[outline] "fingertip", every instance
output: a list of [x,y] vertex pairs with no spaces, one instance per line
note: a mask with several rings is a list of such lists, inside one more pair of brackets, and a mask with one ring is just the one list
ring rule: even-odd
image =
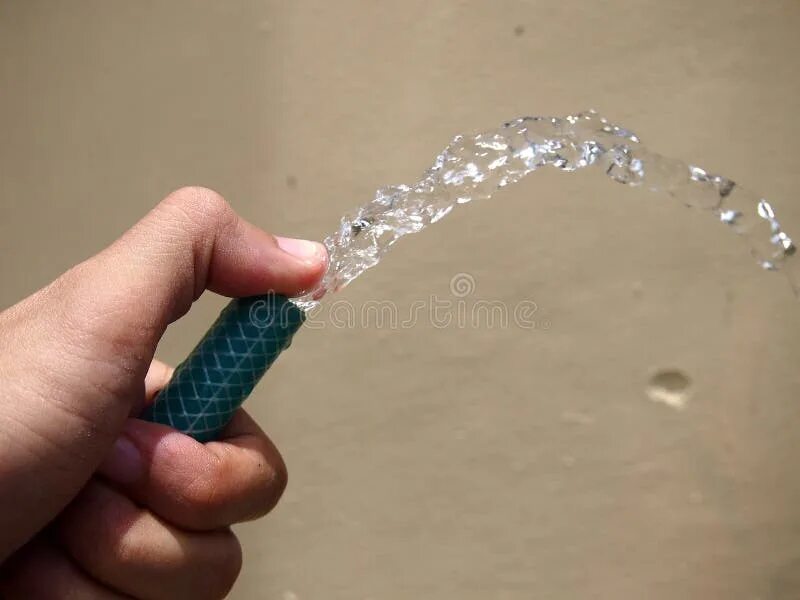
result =
[[328,263],[328,253],[326,247],[321,243],[309,240],[279,236],[275,236],[275,241],[283,256],[291,261],[293,273],[290,289],[278,290],[290,296],[297,296],[313,288],[319,281],[327,269]]
[[169,426],[134,418],[127,421],[124,430],[124,435],[131,439],[143,454],[149,464],[154,460],[162,460],[177,456],[185,456],[199,453],[208,454],[204,445],[191,437]]
[[299,288],[294,295],[309,291],[317,284],[327,269],[329,257],[326,247],[321,243],[309,240],[276,236],[276,241],[280,249],[302,265],[304,272],[304,277]]
[[299,260],[304,264],[311,267],[316,267],[324,263],[327,259],[327,253],[325,248],[321,243],[303,239],[276,236],[276,241],[279,248],[291,256]]
[[132,484],[144,478],[145,467],[141,451],[128,435],[122,434],[113,444],[109,453],[99,467],[98,472],[114,482],[125,484]]
[[166,364],[158,360],[154,359],[151,363],[150,367],[145,377],[145,404],[150,405],[158,393],[168,384],[172,377],[175,370],[172,366]]
[[154,463],[169,464],[193,459],[196,463],[208,458],[209,454],[202,444],[168,426],[131,417],[126,423],[120,436],[99,468],[98,472],[113,482],[126,486],[134,486],[144,483],[152,474]]
[[292,297],[299,295],[315,286],[326,270],[328,261],[327,251],[321,243],[306,240],[274,236],[246,221],[240,220],[236,230],[218,243],[209,273],[209,288],[221,294],[235,297],[262,294],[270,291]]

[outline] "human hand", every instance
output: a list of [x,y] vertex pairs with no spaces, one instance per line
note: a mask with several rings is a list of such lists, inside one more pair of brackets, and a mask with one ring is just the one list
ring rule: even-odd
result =
[[275,505],[286,483],[285,465],[269,439],[245,412],[240,409],[219,440],[204,445],[165,426],[130,418],[168,382],[172,370],[152,358],[158,341],[169,323],[181,317],[205,288],[229,296],[248,296],[272,291],[291,296],[311,287],[325,270],[325,249],[319,244],[270,236],[238,217],[216,193],[196,187],[176,191],[106,250],[75,267],[38,292],[0,315],[0,473],[0,596],[32,598],[219,598],[226,594],[239,572],[242,553],[229,525],[265,514]]

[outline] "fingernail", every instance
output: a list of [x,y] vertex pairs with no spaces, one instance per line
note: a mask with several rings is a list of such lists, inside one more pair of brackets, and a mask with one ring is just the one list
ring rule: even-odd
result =
[[276,237],[277,244],[283,251],[296,257],[307,263],[316,263],[325,258],[325,249],[320,243],[307,240],[281,237]]
[[143,470],[143,463],[141,455],[137,447],[130,439],[123,434],[116,440],[111,449],[109,454],[100,467],[99,472],[115,482],[126,484],[133,483],[141,478]]

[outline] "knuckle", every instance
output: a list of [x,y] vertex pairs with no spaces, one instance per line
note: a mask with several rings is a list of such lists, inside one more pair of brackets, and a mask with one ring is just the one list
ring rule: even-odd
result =
[[131,530],[139,520],[140,515],[129,519],[121,519],[107,522],[105,527],[101,527],[94,542],[87,544],[92,547],[87,551],[92,554],[95,564],[101,566],[101,570],[105,572],[116,569],[146,564],[151,560],[151,551],[140,536],[132,535]]
[[153,559],[152,548],[145,543],[141,538],[137,539],[118,529],[113,535],[104,540],[105,543],[98,544],[97,562],[104,565],[103,572],[110,572],[121,569],[136,567],[150,563]]
[[214,567],[212,570],[215,580],[210,587],[210,598],[224,598],[233,586],[241,571],[243,560],[243,555],[241,546],[236,536],[228,530],[223,534],[218,555],[217,555]]
[[112,573],[120,569],[135,567],[146,564],[152,559],[150,550],[141,537],[131,534],[131,530],[139,519],[136,515],[120,515],[106,514],[101,516],[91,529],[93,535],[84,537],[72,535],[68,544],[77,555],[81,563],[91,566],[92,571],[102,573]]
[[218,193],[213,190],[202,187],[192,186],[181,188],[170,194],[162,203],[166,207],[182,212],[193,221],[205,221],[224,222],[232,217],[233,213],[232,209],[226,200]]
[[238,228],[240,221],[232,208],[221,195],[210,189],[199,187],[186,187],[172,193],[151,213],[158,230],[185,252],[184,256],[187,261],[191,261],[195,283],[194,296],[198,296],[204,287],[217,239],[225,239]]

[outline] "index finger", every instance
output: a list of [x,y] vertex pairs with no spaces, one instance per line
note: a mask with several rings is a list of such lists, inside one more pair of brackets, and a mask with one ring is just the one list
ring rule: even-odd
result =
[[131,418],[111,454],[98,471],[131,498],[164,519],[182,528],[193,530],[210,530],[262,516],[274,507],[286,486],[287,474],[285,465],[277,449],[264,432],[246,412],[240,409],[225,430],[220,440],[204,444],[168,427]]

